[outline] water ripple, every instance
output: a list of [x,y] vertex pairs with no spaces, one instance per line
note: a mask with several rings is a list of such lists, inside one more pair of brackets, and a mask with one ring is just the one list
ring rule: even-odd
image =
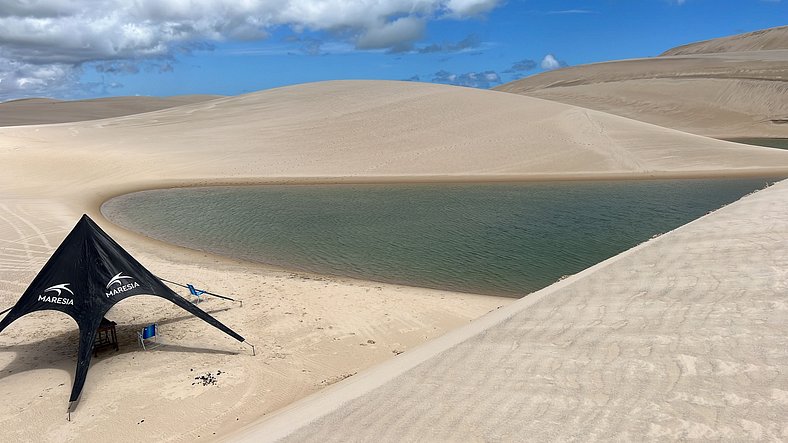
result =
[[148,191],[126,195],[107,202],[101,210],[113,221],[154,238],[188,247],[299,270],[444,289],[519,297],[550,284],[562,276],[579,271],[661,233],[671,230],[775,180],[761,179],[687,180],[500,184],[212,187]]

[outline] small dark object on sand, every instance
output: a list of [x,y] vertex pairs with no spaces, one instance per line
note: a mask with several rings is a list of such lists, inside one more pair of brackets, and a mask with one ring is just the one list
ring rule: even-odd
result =
[[194,380],[198,380],[194,382],[193,381],[192,385],[198,384],[196,385],[202,384],[202,386],[212,385],[216,385],[218,380],[217,381],[217,376],[221,375],[223,371],[219,370],[215,376],[210,372],[206,374],[195,377]]

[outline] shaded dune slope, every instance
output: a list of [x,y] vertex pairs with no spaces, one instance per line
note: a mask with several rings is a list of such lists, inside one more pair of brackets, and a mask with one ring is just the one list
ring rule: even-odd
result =
[[[679,53],[697,53],[692,55],[625,60],[572,67],[544,73],[499,86],[497,90],[527,95],[612,113],[634,119],[701,135],[723,138],[744,137],[788,137],[788,48],[788,35],[787,28],[775,28],[775,31],[764,34],[753,33],[689,45]],[[724,53],[700,54],[727,49],[741,51]],[[743,51],[748,48],[779,48],[771,50]]]
[[222,97],[214,95],[184,95],[168,97],[147,97],[126,96],[81,100],[65,101],[43,98],[38,98],[14,100],[0,103],[0,126],[28,125],[62,123],[109,118],[154,111],[178,106],[206,101]]

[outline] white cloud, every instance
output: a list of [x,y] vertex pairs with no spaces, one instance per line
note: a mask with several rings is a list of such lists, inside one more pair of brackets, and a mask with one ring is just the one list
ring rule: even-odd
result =
[[512,74],[521,73],[532,70],[536,68],[537,64],[534,60],[528,59],[524,59],[513,63],[512,67],[502,72]]
[[555,70],[568,65],[564,62],[559,60],[552,54],[547,54],[543,59],[540,64],[541,68],[547,70]]
[[357,48],[364,49],[397,48],[401,46],[408,45],[422,37],[426,25],[423,19],[411,17],[403,17],[389,23],[385,23],[368,30],[357,39]]
[[474,16],[485,13],[495,8],[501,1],[496,0],[449,0],[446,6],[452,15],[462,17]]
[[434,73],[431,82],[440,83],[462,86],[480,88],[486,89],[491,87],[492,85],[501,81],[500,76],[494,71],[472,72],[457,74],[443,70]]
[[503,0],[138,0],[1,0],[0,5],[0,99],[11,97],[17,87],[19,95],[41,93],[74,81],[87,64],[117,61],[133,61],[172,58],[176,51],[190,49],[194,42],[218,42],[226,40],[263,40],[274,27],[287,26],[298,32],[306,30],[333,32],[360,49],[402,48],[421,38],[428,20],[445,18],[462,19],[485,13],[500,4]]
[[10,97],[18,95],[39,95],[54,91],[64,91],[76,81],[81,72],[80,68],[71,65],[57,63],[41,65],[22,63],[0,58],[0,97]]

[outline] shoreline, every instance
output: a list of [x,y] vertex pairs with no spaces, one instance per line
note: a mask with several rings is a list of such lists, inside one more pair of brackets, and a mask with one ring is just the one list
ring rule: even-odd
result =
[[584,182],[593,183],[607,181],[615,182],[622,181],[701,180],[731,180],[743,178],[762,178],[777,182],[785,178],[757,174],[752,176],[697,177],[677,178],[629,178],[613,180],[609,178],[596,178],[591,180],[569,177],[563,180],[532,180],[529,176],[527,179],[511,181],[497,180],[491,181],[481,176],[466,176],[464,181],[451,180],[456,177],[438,177],[433,181],[422,181],[420,177],[412,177],[416,180],[409,180],[410,177],[396,177],[397,181],[380,181],[372,177],[362,179],[363,181],[339,182],[324,178],[314,178],[296,183],[291,178],[285,182],[265,180],[253,180],[245,181],[241,184],[232,184],[225,180],[219,180],[219,185],[208,185],[183,182],[162,188],[148,186],[115,195],[103,201],[97,209],[101,217],[100,221],[122,230],[126,234],[134,237],[141,241],[146,241],[163,248],[170,248],[186,254],[207,254],[217,259],[227,260],[238,265],[256,267],[274,272],[284,272],[320,278],[329,278],[341,281],[384,284],[465,294],[504,298],[516,300],[532,294],[528,292],[518,296],[461,290],[455,288],[420,286],[407,281],[391,281],[354,277],[346,275],[321,272],[226,255],[203,249],[175,244],[149,236],[144,233],[114,222],[104,209],[106,204],[113,199],[138,193],[154,191],[208,187],[299,186],[407,185],[420,184],[464,184],[471,183],[488,184],[519,183]]
[[[237,376],[223,382],[224,389],[178,394],[198,415],[206,413],[206,404],[221,402],[228,410],[222,415],[237,414],[238,418],[215,417],[173,432],[199,439],[209,429],[218,437],[357,372],[443,334],[490,311],[513,302],[514,298],[434,289],[297,271],[192,249],[157,240],[115,224],[101,214],[102,190],[86,185],[79,197],[59,199],[20,196],[17,201],[37,205],[59,202],[62,209],[50,208],[71,222],[57,231],[39,229],[52,240],[48,256],[72,227],[80,213],[87,213],[141,263],[154,273],[176,281],[181,274],[196,284],[244,301],[243,307],[209,298],[197,305],[240,333],[257,346],[257,357],[250,356],[244,346],[238,346],[208,325],[184,315],[179,309],[144,296],[119,303],[109,314],[118,324],[121,352],[103,353],[93,360],[83,395],[67,429],[60,422],[60,404],[66,402],[65,388],[69,388],[73,362],[68,354],[49,363],[42,353],[51,346],[64,347],[63,340],[77,328],[67,318],[31,315],[17,321],[0,338],[5,347],[0,353],[0,365],[18,373],[18,364],[9,363],[9,355],[24,362],[17,383],[41,387],[41,374],[58,386],[43,397],[47,401],[36,409],[47,425],[24,414],[18,415],[11,411],[28,400],[21,391],[0,410],[0,429],[12,436],[14,428],[25,431],[24,422],[36,423],[44,429],[58,429],[56,436],[80,435],[84,441],[99,441],[101,437],[86,433],[103,415],[106,408],[126,410],[126,416],[122,418],[125,438],[132,441],[141,435],[132,421],[144,418],[155,429],[169,429],[164,419],[160,428],[150,416],[150,403],[133,399],[137,392],[157,392],[158,384],[147,380],[158,365],[184,368],[159,380],[169,392],[177,391],[177,372],[189,374],[189,367],[217,368]],[[141,354],[133,345],[128,332],[139,324],[140,315],[167,325],[162,350]],[[45,344],[39,352],[16,353],[19,335],[7,333],[14,329],[49,332],[35,336]],[[307,331],[289,314],[304,311],[327,327]],[[112,385],[107,374],[119,374],[138,387]],[[127,365],[134,356],[153,365],[148,369]],[[100,393],[120,387],[122,394],[117,398],[99,398]],[[25,285],[40,268],[32,264],[22,281]],[[2,296],[9,288],[0,280],[0,298],[12,303],[17,299]],[[166,395],[160,399],[162,411],[175,407]],[[167,352],[167,348],[194,350],[187,354]],[[357,335],[366,349],[350,346]],[[277,380],[278,388],[265,387],[272,376]],[[138,184],[125,184],[113,188],[137,189]],[[172,440],[169,433],[159,434],[162,440]],[[12,274],[4,272],[5,281],[13,280]],[[237,378],[243,373],[250,374],[244,381]],[[74,210],[84,202],[85,211]],[[128,404],[120,406],[124,394]],[[324,294],[335,294],[326,300]]]
[[[129,182],[121,184],[113,184],[108,191],[99,192],[90,197],[83,197],[85,205],[84,211],[94,219],[105,223],[135,238],[148,240],[160,245],[166,245],[183,251],[204,252],[154,239],[114,223],[104,215],[102,208],[106,202],[118,197],[139,192],[158,190],[205,187],[280,186],[351,185],[426,184],[459,184],[472,183],[487,184],[506,183],[608,181],[686,180],[754,178],[764,178],[780,180],[788,177],[788,168],[757,168],[752,170],[689,171],[685,173],[667,172],[652,173],[647,175],[639,173],[541,174],[518,174],[440,175],[356,176],[290,177],[196,178],[146,180],[141,182]],[[272,265],[271,270],[287,270]],[[248,262],[264,266],[264,263]]]
[[[172,440],[171,432],[192,438],[224,435],[302,397],[447,332],[515,299],[488,295],[424,288],[291,270],[182,247],[153,239],[110,222],[102,216],[95,221],[155,275],[181,282],[185,275],[193,284],[243,301],[243,307],[209,297],[198,306],[235,330],[257,347],[257,357],[208,325],[183,314],[180,309],[146,296],[119,303],[108,315],[119,324],[120,352],[102,352],[91,364],[88,380],[71,422],[61,421],[74,364],[69,354],[52,359],[50,347],[61,348],[77,326],[63,316],[29,315],[17,321],[1,336],[0,365],[13,371],[15,379],[0,380],[0,386],[25,385],[48,390],[43,403],[33,411],[49,424],[37,424],[44,429],[61,429],[56,435],[77,437],[75,429],[82,429],[81,441],[101,441],[101,437],[87,431],[98,423],[116,421],[102,412],[109,408],[126,411],[120,419],[126,440],[137,440],[142,429],[133,422],[143,419],[157,430],[171,429],[159,435],[161,440]],[[12,437],[15,428],[25,431],[23,422],[38,423],[38,419],[12,412],[32,400],[17,390],[0,410],[0,430]],[[149,353],[140,352],[128,332],[139,325],[142,317],[162,324],[164,346]],[[182,420],[189,428],[170,429],[167,411],[184,401],[197,416],[211,414],[208,405],[219,402],[233,418],[214,416],[208,420]],[[203,390],[187,389],[190,368],[220,369],[231,377],[220,381],[220,389]],[[16,351],[16,347],[30,339],[8,332],[45,330],[32,341],[44,340],[39,351]],[[149,377],[160,367],[181,368],[168,375],[159,374],[159,383]],[[150,417],[150,395],[157,397],[159,422]],[[121,394],[102,399],[104,393],[118,389]],[[147,370],[128,359],[135,358],[146,363]],[[311,325],[299,323],[299,318],[309,318]],[[157,395],[159,387],[164,387],[164,397]],[[135,398],[146,391],[145,400]],[[117,375],[130,382],[114,380]]]
[[[453,440],[471,434],[477,441],[530,431],[538,439],[571,439],[582,433],[606,440],[635,435],[673,439],[718,439],[747,440],[784,435],[785,420],[773,411],[785,410],[786,379],[778,370],[787,360],[784,352],[766,352],[762,349],[782,350],[785,338],[779,312],[784,311],[779,265],[788,259],[773,237],[786,230],[785,216],[779,209],[788,198],[788,182],[782,181],[624,252],[419,347],[403,359],[380,364],[363,374],[299,401],[229,435],[220,441],[319,441],[313,436],[330,435],[338,441],[348,437],[363,438],[384,433],[391,441],[419,437],[438,441]],[[589,416],[602,410],[605,420],[587,420],[567,428],[554,427],[570,408],[571,414]],[[772,263],[779,261],[758,279],[743,281],[740,277]],[[756,258],[743,264],[730,259],[750,250]],[[624,276],[635,270],[648,274],[637,284]],[[450,423],[439,420],[458,409],[467,412]],[[432,373],[444,368],[440,384]],[[518,406],[500,411],[501,402]],[[736,307],[748,310],[737,316]],[[526,375],[512,374],[513,367]],[[418,409],[427,401],[431,408]]]
[[400,359],[383,362],[367,370],[362,377],[346,380],[295,402],[264,417],[256,422],[227,435],[217,437],[216,441],[272,442],[284,439],[324,417],[341,410],[342,406],[387,384],[419,365],[485,332],[521,313],[552,295],[559,295],[569,287],[596,273],[601,272],[617,263],[656,245],[671,241],[673,234],[690,230],[705,223],[721,211],[759,192],[764,191],[782,182],[777,182],[765,188],[756,190],[729,204],[725,205],[660,235],[647,240],[578,272],[518,299],[512,303],[483,315],[469,324],[453,330],[435,339],[420,345]]
[[[639,172],[607,172],[536,174],[452,174],[420,175],[416,174],[369,176],[308,176],[209,178],[188,178],[147,180],[143,182],[130,182],[116,186],[110,193],[91,199],[90,204],[94,210],[99,208],[107,201],[116,197],[137,192],[153,190],[200,187],[237,186],[256,186],[269,185],[274,186],[351,185],[420,184],[507,183],[601,181],[623,181],[719,179],[788,177],[788,167],[778,167],[768,168],[759,167],[753,168],[706,170]],[[767,149],[782,149],[763,147]]]

